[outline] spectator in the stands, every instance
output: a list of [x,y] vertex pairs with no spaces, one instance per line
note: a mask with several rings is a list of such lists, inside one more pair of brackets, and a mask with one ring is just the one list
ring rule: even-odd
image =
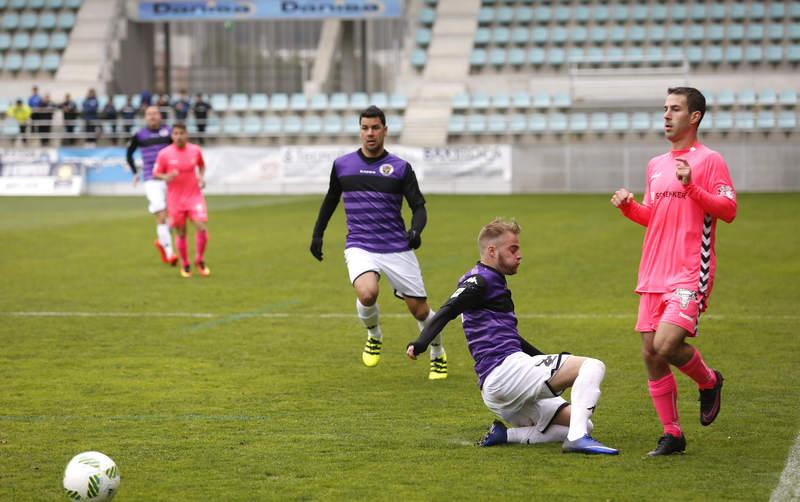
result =
[[173,106],[175,113],[175,117],[176,121],[186,123],[188,115],[191,108],[191,104],[185,90],[181,90],[177,99],[173,102]]
[[119,109],[119,114],[122,119],[122,126],[124,131],[128,136],[134,126],[137,110],[133,105],[133,100],[132,96],[127,96],[126,102],[124,106]]
[[30,106],[21,99],[17,99],[15,103],[10,106],[6,114],[9,117],[11,117],[17,121],[21,138],[23,143],[27,142],[26,134],[31,118],[32,111]]
[[117,142],[117,123],[118,113],[111,99],[109,99],[101,110],[100,115],[101,120],[104,125],[108,125],[112,136],[112,142],[116,144]]
[[38,130],[41,137],[41,144],[44,146],[48,145],[50,140],[49,136],[52,129],[52,121],[56,106],[50,99],[50,95],[46,93],[42,99],[39,108],[39,121]]
[[97,134],[97,125],[99,109],[99,103],[94,89],[90,88],[87,93],[87,97],[83,100],[82,109],[82,113],[85,125],[85,129],[87,134],[87,142],[90,143],[96,144]]
[[42,98],[39,94],[38,86],[34,85],[32,88],[31,96],[28,98],[27,103],[31,110],[30,131],[34,136],[39,130],[39,121],[41,120],[40,111],[42,103]]
[[60,106],[62,111],[65,129],[66,133],[66,137],[63,143],[67,145],[75,144],[74,133],[79,115],[79,111],[75,101],[71,99],[71,94],[66,93],[63,101]]
[[209,111],[212,109],[210,104],[203,100],[203,96],[201,93],[197,93],[194,100],[193,111],[196,122],[198,134],[198,143],[203,144]]

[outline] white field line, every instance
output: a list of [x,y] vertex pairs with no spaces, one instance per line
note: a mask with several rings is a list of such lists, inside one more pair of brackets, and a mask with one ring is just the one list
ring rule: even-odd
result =
[[795,501],[800,500],[800,435],[799,433],[790,452],[784,469],[778,484],[772,493],[770,498],[770,502],[774,502]]
[[[355,318],[356,314],[352,312],[344,313],[340,312],[336,313],[243,312],[116,312],[56,311],[9,311],[0,313],[0,317],[47,318],[47,317],[106,318],[198,318],[206,319],[223,318],[240,316],[250,318],[300,318],[311,319],[340,318]],[[516,317],[526,319],[563,319],[570,320],[631,319],[635,317],[634,313],[627,314],[615,313],[604,314],[600,313],[518,313]],[[710,314],[702,316],[702,319],[725,320],[800,320],[800,315],[763,315],[753,314],[731,315]],[[381,317],[396,318],[404,318],[410,315],[406,313],[382,313]]]

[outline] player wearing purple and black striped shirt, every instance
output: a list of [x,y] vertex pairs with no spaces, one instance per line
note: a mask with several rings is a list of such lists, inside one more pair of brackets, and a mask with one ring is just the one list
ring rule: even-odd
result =
[[178,259],[172,248],[172,239],[167,220],[166,187],[165,181],[153,178],[153,171],[157,156],[160,150],[172,143],[170,126],[162,123],[160,110],[155,106],[148,106],[145,111],[145,127],[136,132],[132,137],[127,148],[127,162],[133,174],[133,183],[135,187],[140,178],[134,160],[134,153],[137,148],[141,150],[142,166],[141,177],[144,181],[145,192],[148,200],[148,211],[155,216],[157,227],[157,237],[155,245],[159,252],[163,262],[176,266]]
[[[349,276],[357,297],[356,305],[358,316],[367,329],[367,340],[362,353],[362,362],[369,367],[376,366],[380,360],[382,341],[377,300],[379,291],[378,283],[381,273],[387,277],[398,297],[403,299],[422,330],[435,314],[429,307],[419,264],[413,250],[421,246],[421,233],[427,221],[425,202],[412,167],[408,162],[384,150],[384,140],[388,130],[384,113],[378,107],[370,106],[359,115],[361,149],[334,160],[331,173],[329,189],[324,199],[314,228],[310,250],[314,257],[322,261],[323,234],[339,200],[343,197],[348,233],[346,238],[345,255]],[[439,335],[431,340],[429,380],[447,378],[447,358]],[[413,213],[410,228],[407,232],[401,212],[404,197]]]
[[[418,339],[407,346],[407,357],[415,359],[452,319],[460,315],[470,354],[475,362],[475,370],[485,405],[498,416],[515,427],[509,428],[496,419],[479,445],[484,446],[512,443],[530,444],[560,441],[564,452],[615,455],[619,450],[605,446],[591,437],[592,424],[590,419],[600,395],[600,386],[605,374],[605,365],[596,359],[565,354],[544,354],[520,336],[511,295],[505,276],[516,274],[522,258],[519,240],[520,227],[517,223],[496,219],[481,229],[478,238],[480,261],[460,278],[457,289],[423,330]],[[572,388],[572,405],[559,396],[568,387]]]

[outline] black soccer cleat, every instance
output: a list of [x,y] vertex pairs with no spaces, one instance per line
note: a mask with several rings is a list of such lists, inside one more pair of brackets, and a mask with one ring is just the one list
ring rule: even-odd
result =
[[683,454],[686,447],[686,442],[685,437],[682,433],[679,437],[674,436],[671,434],[666,434],[659,439],[657,448],[647,454],[651,457],[669,455],[676,453]]
[[723,384],[723,377],[719,371],[714,370],[716,377],[716,383],[711,389],[700,390],[700,421],[701,425],[706,426],[710,425],[715,419],[720,411],[721,401],[721,391]]

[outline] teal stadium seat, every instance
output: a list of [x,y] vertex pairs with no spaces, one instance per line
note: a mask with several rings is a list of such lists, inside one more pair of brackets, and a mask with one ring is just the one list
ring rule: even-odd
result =
[[55,15],[51,12],[43,12],[39,18],[39,25],[40,29],[49,31],[55,29],[57,23],[57,19]]
[[473,45],[477,47],[483,47],[489,44],[491,40],[491,29],[483,27],[479,27],[476,31],[473,40]]
[[800,20],[800,2],[794,0],[789,6],[788,13],[788,17],[792,20]]
[[557,23],[562,24],[566,24],[570,21],[572,14],[571,8],[565,5],[558,5],[553,12],[553,18]]
[[483,26],[490,25],[494,20],[494,9],[491,7],[483,7],[479,10],[478,17],[478,21],[479,25]]
[[744,25],[740,23],[732,23],[727,25],[727,33],[726,37],[729,42],[734,42],[738,43],[744,40],[744,36],[745,32]]
[[558,91],[553,94],[552,99],[552,106],[559,108],[568,108],[572,105],[572,101],[569,93],[565,91]]
[[773,106],[778,103],[778,99],[777,92],[773,89],[764,89],[758,93],[758,104],[764,106]]
[[404,121],[400,116],[396,115],[391,115],[387,117],[387,125],[393,133],[397,134],[402,132],[404,128]]
[[733,106],[736,102],[736,97],[733,91],[726,89],[721,89],[717,94],[714,104],[718,106],[727,107]]
[[755,117],[753,112],[749,111],[739,110],[735,116],[735,128],[738,130],[745,130],[747,131],[755,129]]
[[713,21],[719,22],[724,20],[727,14],[726,7],[724,3],[712,2],[709,7],[708,17]]
[[[8,0],[0,0],[0,11],[4,11],[8,6]],[[4,109],[7,108],[6,106],[2,106],[0,103],[0,109]]]
[[47,33],[37,32],[32,36],[31,41],[31,48],[37,51],[43,51],[48,49],[50,41]]
[[746,19],[746,7],[744,3],[733,3],[730,7],[729,15],[729,19],[733,21],[738,21],[736,22],[742,21]]
[[500,67],[506,64],[507,58],[507,54],[505,50],[501,48],[492,48],[489,53],[489,61],[492,66]]
[[74,27],[75,21],[75,15],[71,13],[66,12],[59,15],[57,19],[57,28],[65,30],[70,30]]
[[623,4],[615,4],[612,9],[612,17],[614,21],[619,24],[625,24],[629,18],[630,14],[628,6]]
[[697,22],[701,22],[705,21],[707,15],[706,8],[705,4],[693,4],[690,9],[689,17],[692,21]]
[[751,1],[748,6],[747,11],[747,18],[753,20],[762,20],[765,16],[765,9],[764,4],[758,1]]
[[574,26],[570,31],[570,39],[573,44],[582,45],[586,43],[588,39],[588,31],[586,27],[582,26]]
[[371,104],[383,109],[383,108],[387,108],[389,103],[389,99],[387,94],[383,92],[376,92],[371,94]]
[[776,64],[780,63],[783,59],[783,47],[780,45],[770,45],[766,47],[765,60],[770,63]]
[[513,134],[520,134],[524,133],[527,129],[527,121],[525,115],[521,114],[512,114],[508,119],[508,130]]
[[725,50],[725,59],[729,64],[736,65],[740,64],[744,59],[743,50],[742,46],[738,45],[728,45]]
[[241,119],[237,116],[229,116],[224,119],[223,123],[222,128],[223,133],[230,135],[236,135],[242,133],[242,123]]
[[620,65],[625,62],[625,55],[622,47],[616,46],[611,46],[607,49],[606,56],[606,62],[612,66],[616,66]]
[[329,102],[327,94],[316,94],[311,97],[310,102],[310,109],[314,111],[322,111],[327,110],[329,106]]
[[672,64],[682,64],[685,58],[684,53],[682,47],[676,46],[668,46],[664,57],[666,62]]
[[686,5],[680,4],[673,4],[670,11],[670,18],[673,23],[681,23],[685,22],[688,18],[688,13]]
[[787,48],[787,52],[786,57],[787,61],[793,64],[800,63],[800,45],[792,44]]
[[778,2],[774,1],[770,3],[768,11],[768,17],[773,20],[782,20],[786,14],[785,6],[783,2]]
[[637,23],[644,23],[649,19],[650,15],[647,5],[643,4],[634,4],[631,9],[631,18]]
[[550,40],[551,44],[559,45],[563,45],[567,42],[569,37],[569,33],[567,29],[561,26],[554,26],[550,31]]
[[572,46],[569,50],[567,58],[569,63],[573,64],[582,63],[585,59],[585,52],[583,47]]
[[542,133],[547,131],[547,115],[540,113],[533,113],[529,115],[527,127],[528,131],[535,133]]
[[117,94],[113,96],[112,101],[113,106],[118,110],[127,104],[127,95],[123,94]]
[[665,41],[667,37],[666,34],[666,28],[662,25],[655,24],[650,26],[648,30],[648,37],[650,44],[659,44],[659,45]]
[[593,26],[590,31],[589,38],[592,44],[599,45],[604,44],[609,37],[608,31],[605,27],[601,26]]
[[297,112],[304,111],[308,108],[308,101],[306,97],[303,93],[295,93],[291,95],[290,100],[289,106],[290,110]]
[[24,10],[27,6],[27,0],[10,0],[8,6],[8,8],[15,10]]
[[511,97],[508,93],[504,92],[498,92],[491,96],[491,107],[496,110],[505,110],[511,107]]
[[280,117],[275,115],[267,115],[264,119],[262,126],[262,133],[271,136],[277,136],[281,134],[282,130],[282,121]]
[[249,116],[245,118],[243,126],[243,131],[246,135],[251,136],[257,136],[261,134],[262,128],[262,122],[260,118],[256,116]]
[[624,132],[630,129],[630,124],[628,114],[624,112],[615,112],[611,114],[610,123],[610,130],[617,132]]
[[495,17],[495,22],[505,25],[511,24],[514,19],[514,10],[509,7],[501,7],[496,10]]
[[524,26],[526,27],[532,23],[534,19],[533,10],[531,7],[521,6],[516,8],[514,13],[515,23],[519,26]]
[[737,105],[742,106],[750,107],[755,105],[757,101],[756,98],[756,92],[752,89],[744,89],[739,92],[737,98]]
[[776,124],[775,113],[771,110],[759,110],[756,120],[756,127],[759,129],[773,129]]
[[282,131],[287,134],[292,135],[298,135],[302,132],[303,128],[303,123],[300,117],[294,115],[290,115],[285,118],[283,124]]
[[510,32],[509,28],[505,27],[496,27],[492,32],[492,42],[496,45],[505,45],[509,43],[510,39]]
[[249,101],[249,110],[261,113],[266,112],[268,108],[269,102],[267,95],[263,93],[255,93],[250,96]]
[[218,112],[222,112],[228,109],[228,98],[226,94],[216,93],[211,96],[210,100],[210,104],[213,110]]
[[574,112],[570,114],[569,121],[569,128],[571,132],[578,133],[582,133],[587,131],[589,127],[589,122],[587,114],[583,112]]
[[614,25],[611,29],[610,34],[610,38],[612,43],[616,45],[621,45],[625,43],[627,37],[625,27],[620,25]]
[[58,51],[62,51],[66,49],[68,42],[68,35],[63,32],[54,32],[50,38],[50,50]]
[[0,51],[6,51],[10,49],[11,47],[12,39],[10,35],[6,33],[0,33]]
[[82,0],[65,0],[64,6],[69,9],[74,10],[78,10],[82,5]]
[[247,94],[241,93],[232,94],[229,105],[229,109],[235,112],[246,112],[249,108],[248,98]]
[[549,65],[558,67],[564,65],[566,61],[566,54],[563,48],[554,47],[547,51],[547,62]]
[[720,46],[711,45],[706,48],[705,55],[707,62],[713,65],[717,65],[722,63],[724,58],[723,48]]
[[653,4],[651,8],[650,19],[654,22],[660,24],[664,24],[668,17],[668,10],[665,4]]
[[602,65],[605,61],[605,57],[602,48],[598,47],[589,47],[586,52],[585,60],[594,65]]
[[507,132],[508,126],[507,120],[505,116],[500,114],[491,114],[488,118],[487,132],[495,134],[502,134]]
[[767,27],[767,39],[772,42],[777,42],[781,41],[784,37],[784,28],[782,24],[769,24]]
[[552,17],[552,10],[550,6],[544,4],[535,6],[534,13],[535,21],[539,24],[548,24]]
[[608,5],[602,4],[596,4],[592,9],[592,19],[598,24],[602,24],[608,21],[609,17],[610,18]]
[[422,8],[419,15],[419,20],[420,24],[424,26],[429,27],[433,25],[436,19],[436,15],[435,11],[429,8]]
[[530,41],[531,31],[527,28],[517,27],[512,30],[511,35],[511,39],[513,44],[518,45],[525,45]]
[[289,99],[287,94],[283,93],[275,93],[270,98],[270,108],[272,111],[276,111],[280,112],[287,111],[289,107]]
[[593,112],[590,116],[590,127],[592,131],[597,132],[605,132],[609,130],[611,126],[609,117],[606,112]]
[[721,131],[728,131],[734,129],[734,119],[733,114],[729,111],[717,111],[714,115],[714,128]]
[[490,107],[490,97],[488,93],[482,92],[476,92],[471,95],[470,101],[470,107],[474,110],[484,110]]
[[631,117],[631,128],[636,131],[645,131],[650,129],[650,114],[646,112],[634,112]]
[[628,34],[628,40],[636,44],[642,44],[646,40],[647,32],[645,27],[637,25],[633,25],[629,27]]
[[334,111],[343,111],[347,110],[349,105],[348,100],[348,94],[344,93],[333,93],[330,97],[328,108]]
[[760,64],[763,59],[763,50],[762,46],[758,45],[749,45],[746,49],[744,58],[746,62],[753,64]]
[[705,33],[705,29],[703,25],[694,24],[689,26],[687,33],[687,37],[690,42],[703,42],[706,36]]
[[24,13],[20,18],[20,29],[26,30],[30,31],[36,29],[39,25],[39,21],[38,16],[34,13]]
[[38,54],[34,54],[36,53],[26,55],[23,62],[23,70],[31,72],[38,72],[42,67],[42,57]]
[[64,0],[47,0],[47,8],[56,10],[61,9],[64,7]]
[[419,28],[415,35],[415,43],[420,47],[424,48],[428,47],[432,39],[432,33],[430,29],[426,28]]
[[788,39],[793,42],[800,41],[800,24],[794,23],[789,25],[788,30]]
[[411,57],[411,64],[414,68],[418,70],[422,70],[426,66],[427,62],[427,54],[425,50],[417,48],[412,50]]
[[323,129],[322,119],[317,116],[313,115],[305,118],[303,122],[303,133],[308,135],[317,136],[322,133]]
[[339,115],[326,115],[323,119],[323,124],[322,128],[324,133],[330,135],[338,135],[342,133],[343,127],[342,120]]
[[451,103],[452,109],[455,110],[461,111],[469,109],[470,105],[470,98],[468,94],[464,92],[462,92],[453,96]]
[[797,117],[794,111],[785,110],[781,111],[778,117],[778,127],[785,130],[794,130],[797,126]]
[[712,24],[708,26],[706,34],[706,39],[712,42],[722,42],[725,38],[725,33],[724,26],[720,24]]
[[558,112],[549,114],[547,121],[547,127],[549,131],[557,133],[562,133],[567,131],[569,123],[568,116],[564,113]]
[[11,31],[16,30],[19,26],[19,15],[12,12],[8,12],[3,16],[2,23],[2,29],[7,31]]
[[549,40],[549,30],[545,27],[534,27],[530,33],[532,43],[541,46],[546,44]]
[[755,42],[760,42],[764,37],[764,25],[760,24],[751,23],[747,25],[745,36],[748,41]]
[[408,99],[406,95],[397,93],[393,93],[389,99],[388,108],[392,110],[405,110],[408,105]]
[[476,68],[481,69],[486,66],[488,58],[486,50],[477,48],[473,50],[470,56],[470,65]]
[[4,67],[7,71],[16,72],[21,70],[23,66],[23,58],[21,54],[15,53],[7,53]]
[[545,91],[536,91],[533,95],[531,104],[534,108],[541,109],[546,109],[550,107],[551,103],[550,94]]
[[525,91],[516,91],[512,97],[512,104],[515,108],[520,109],[524,109],[528,108],[531,104],[531,99],[529,93]]
[[645,60],[644,49],[640,46],[629,46],[626,51],[626,61],[630,64],[634,66],[638,66],[642,64]]
[[350,109],[353,110],[360,111],[366,109],[369,105],[369,97],[366,93],[362,92],[357,92],[350,95],[349,104]]
[[543,48],[534,47],[529,50],[528,55],[528,63],[534,66],[540,66],[544,64],[546,60],[546,52]]
[[32,9],[33,10],[39,10],[43,9],[46,5],[46,1],[44,0],[28,0],[28,8]]
[[18,32],[14,34],[12,42],[12,49],[20,51],[24,51],[28,49],[30,45],[30,36],[26,33],[22,32]]
[[465,116],[461,115],[451,115],[448,121],[448,132],[451,134],[460,134],[466,132],[466,121]]
[[475,133],[483,133],[486,131],[487,127],[486,117],[481,114],[472,114],[467,116],[467,121],[466,128],[468,132]]

